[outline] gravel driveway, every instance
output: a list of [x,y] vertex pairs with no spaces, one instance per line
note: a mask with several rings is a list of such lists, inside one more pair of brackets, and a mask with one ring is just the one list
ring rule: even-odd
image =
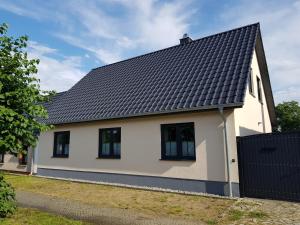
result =
[[22,191],[17,191],[17,197],[18,205],[22,207],[35,208],[44,211],[65,216],[69,218],[90,222],[95,224],[104,225],[203,225],[203,223],[198,223],[194,222],[168,218],[155,218],[125,209],[107,208],[98,208],[97,206],[85,204],[80,202],[42,195],[40,194]]

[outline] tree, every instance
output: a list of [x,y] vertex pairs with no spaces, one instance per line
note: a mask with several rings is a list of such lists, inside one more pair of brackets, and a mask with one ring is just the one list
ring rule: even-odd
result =
[[15,192],[14,188],[8,183],[5,181],[3,176],[0,172],[0,218],[3,218],[9,215],[14,213],[16,209],[17,204],[16,206]]
[[276,111],[278,126],[278,130],[283,131],[291,131],[300,130],[300,107],[298,102],[294,101],[289,101],[291,102],[284,102],[277,105],[275,109]]
[[39,80],[33,75],[37,73],[37,65],[40,61],[37,59],[29,59],[26,50],[28,38],[27,36],[22,36],[18,38],[11,37],[7,35],[8,26],[5,23],[0,26],[0,152],[8,152],[14,154],[23,153],[25,149],[30,146],[35,146],[37,139],[36,133],[48,130],[51,127],[40,122],[39,123],[39,118],[47,118],[47,112],[41,103],[48,101],[53,92],[45,91],[40,91]]

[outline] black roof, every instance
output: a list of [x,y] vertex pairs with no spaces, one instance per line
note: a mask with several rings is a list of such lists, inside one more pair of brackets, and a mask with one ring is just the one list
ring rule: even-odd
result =
[[57,101],[65,92],[66,94],[66,91],[62,92],[60,92],[56,93],[53,97],[51,97],[50,101],[45,102],[42,104],[46,109],[50,110],[50,108],[53,102]]
[[93,69],[69,90],[61,95],[48,106],[49,119],[43,121],[49,124],[69,123],[131,117],[136,116],[199,110],[222,107],[241,107],[243,103],[251,61],[259,31],[259,24],[257,23],[189,42],[108,65]]

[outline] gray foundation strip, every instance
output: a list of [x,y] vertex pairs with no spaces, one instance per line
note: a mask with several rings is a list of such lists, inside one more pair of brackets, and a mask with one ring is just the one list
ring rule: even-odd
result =
[[[37,175],[39,176],[64,179],[83,182],[103,184],[113,185],[126,187],[146,189],[154,190],[159,191],[164,191],[181,193],[188,194],[197,194],[206,195],[208,194],[222,196],[226,196],[228,187],[227,183],[223,182],[214,181],[192,180],[186,179],[170,178],[149,176],[133,175],[121,174],[107,173],[97,172],[75,171],[68,170],[52,169],[38,168],[38,172]],[[233,189],[233,194],[235,197],[239,197],[239,183],[232,183]]]

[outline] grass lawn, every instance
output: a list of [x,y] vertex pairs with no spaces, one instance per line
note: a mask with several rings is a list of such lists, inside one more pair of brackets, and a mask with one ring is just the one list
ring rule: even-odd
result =
[[191,219],[205,222],[208,224],[223,224],[227,221],[236,221],[245,216],[252,216],[236,210],[232,211],[230,207],[237,203],[237,200],[197,196],[193,196],[178,194],[141,190],[104,185],[88,184],[34,177],[32,176],[18,176],[9,174],[5,174],[5,179],[13,185],[18,190],[28,191],[61,198],[75,200],[90,204],[96,205],[100,207],[130,209],[153,217],[160,216],[179,217],[182,219]]
[[0,224],[3,225],[88,225],[88,223],[73,220],[65,218],[65,217],[53,215],[48,213],[41,212],[37,210],[33,209],[23,208],[18,208],[17,212],[12,216],[4,219],[0,219]]

